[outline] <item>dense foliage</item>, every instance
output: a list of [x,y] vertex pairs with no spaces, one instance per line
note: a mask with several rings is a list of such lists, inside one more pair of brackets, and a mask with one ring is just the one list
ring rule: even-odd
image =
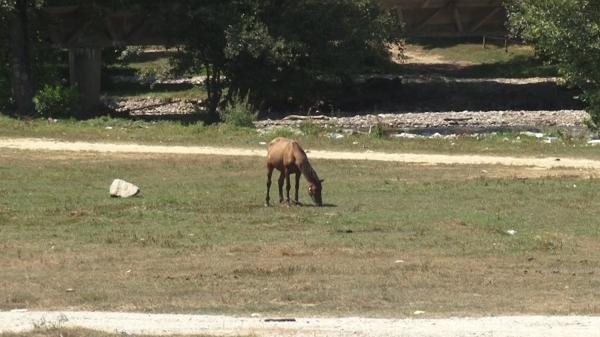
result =
[[[34,92],[48,84],[54,88],[65,83],[53,65],[61,64],[58,54],[49,53],[40,38],[44,32],[36,16],[42,6],[84,4],[100,20],[105,12],[140,7],[156,16],[154,23],[170,36],[172,45],[183,48],[183,53],[174,62],[179,72],[204,73],[207,78],[205,84],[208,95],[208,109],[213,120],[221,119],[218,110],[245,96],[251,107],[264,109],[279,104],[310,105],[323,100],[321,86],[325,83],[339,85],[349,82],[353,76],[387,58],[388,44],[400,42],[401,25],[396,16],[382,9],[376,0],[308,0],[304,1],[278,0],[178,0],[176,4],[155,0],[90,0],[0,0],[0,23],[6,28],[7,13],[24,14],[12,17],[22,21],[26,33],[23,48],[31,51],[30,57],[19,57],[21,64],[32,69]],[[8,97],[11,66],[7,54],[11,49],[7,30],[3,29],[0,34],[0,91],[3,97]],[[15,3],[26,4],[26,10],[15,11]]]
[[[35,92],[46,85],[62,85],[67,84],[63,79],[59,68],[66,62],[59,49],[55,48],[43,37],[45,28],[41,19],[41,10],[45,3],[45,0],[0,0],[0,28],[0,54],[0,108],[5,109],[10,105],[17,105],[16,109],[23,108],[18,106],[18,98],[14,91],[15,79],[23,80],[18,85],[22,92],[27,90],[26,97],[20,97],[27,100],[33,109],[33,99]],[[28,115],[40,112],[27,109],[23,111],[17,111],[17,114]],[[21,29],[21,34],[13,34],[16,29]],[[16,68],[18,73],[14,73]]]
[[510,25],[514,33],[521,36],[528,42],[534,44],[538,52],[557,65],[562,75],[572,84],[581,88],[584,93],[583,99],[587,102],[592,119],[596,125],[600,125],[600,1],[594,0],[525,0],[521,1],[513,1],[509,6],[509,15]]
[[384,10],[373,0],[309,0],[305,1],[283,0],[241,0],[227,1],[215,0],[195,1],[182,1],[177,18],[186,18],[170,25],[173,36],[184,36],[184,54],[178,61],[178,69],[195,72],[202,71],[207,75],[206,87],[209,98],[209,110],[218,120],[217,107],[243,95],[255,107],[268,108],[277,103],[300,105],[305,104],[310,105],[321,100],[320,84],[333,82],[339,85],[349,82],[351,78],[361,71],[388,57],[388,44],[400,42],[401,24],[395,16]]

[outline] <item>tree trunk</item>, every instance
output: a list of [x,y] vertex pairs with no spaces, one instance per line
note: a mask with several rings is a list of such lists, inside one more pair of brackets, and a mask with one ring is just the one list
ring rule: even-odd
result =
[[101,79],[101,49],[97,48],[71,48],[69,51],[69,58],[70,80],[71,86],[77,88],[80,102],[80,106],[74,117],[81,119],[89,118],[95,116],[100,103]]
[[220,122],[220,117],[218,111],[218,107],[221,100],[222,93],[220,76],[221,72],[210,65],[206,65],[206,77],[205,84],[207,92],[208,99],[207,116],[206,122],[210,124]]
[[11,74],[10,78],[13,98],[16,104],[17,114],[21,116],[34,116],[34,110],[33,100],[34,90],[31,65],[30,42],[28,27],[27,0],[17,0],[15,4],[15,9],[9,16],[10,66],[10,70]]

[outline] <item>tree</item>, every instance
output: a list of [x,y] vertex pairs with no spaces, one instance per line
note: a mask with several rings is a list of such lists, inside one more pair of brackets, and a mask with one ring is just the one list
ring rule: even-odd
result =
[[34,115],[34,107],[33,102],[34,88],[32,68],[31,64],[32,56],[30,26],[30,9],[35,6],[35,1],[23,0],[4,0],[1,5],[3,15],[3,20],[7,29],[4,37],[9,50],[7,55],[10,72],[9,77],[12,97],[18,113],[23,116],[29,116]]
[[196,72],[202,70],[205,74],[211,120],[219,120],[217,109],[219,104],[230,101],[238,97],[247,97],[254,106],[268,107],[274,100],[309,103],[319,99],[319,85],[324,82],[344,84],[348,82],[369,63],[374,64],[378,59],[388,57],[387,45],[400,42],[401,24],[393,14],[382,9],[375,0],[235,0],[229,1],[215,0],[193,1],[182,1],[177,17],[178,21],[170,24],[172,36],[184,36],[184,54],[177,61],[178,69]]
[[560,72],[568,82],[582,89],[584,94],[583,98],[588,105],[590,114],[594,123],[600,126],[600,1],[594,0],[515,0],[508,5],[509,17],[509,23],[513,34],[520,36],[526,41],[533,44],[538,52],[546,57],[553,63],[557,65]]
[[10,74],[9,69],[9,57],[8,52],[9,48],[5,48],[8,44],[8,14],[14,7],[13,1],[9,0],[0,0],[0,73],[0,109],[5,108],[10,104],[11,93],[9,79]]

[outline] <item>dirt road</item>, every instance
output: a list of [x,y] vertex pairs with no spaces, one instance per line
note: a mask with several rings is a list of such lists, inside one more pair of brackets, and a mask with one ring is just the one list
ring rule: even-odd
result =
[[[432,165],[443,164],[488,165],[527,166],[547,169],[554,168],[600,169],[600,160],[569,158],[527,158],[504,156],[465,155],[418,154],[412,153],[388,153],[367,151],[363,152],[352,152],[311,150],[309,154],[310,158],[318,159],[383,161],[409,163],[419,163]],[[67,142],[48,139],[20,138],[0,138],[0,148],[25,150],[66,151],[85,151],[111,153],[145,153],[168,154],[189,154],[235,156],[252,156],[265,157],[266,149],[248,149],[224,147],[190,146],[167,146],[149,145],[76,142]]]
[[297,318],[293,321],[283,322],[270,322],[264,317],[245,317],[194,315],[126,313],[108,312],[0,312],[0,332],[18,331],[28,331],[36,327],[80,327],[114,333],[156,335],[179,335],[202,334],[217,336],[305,336],[318,337],[322,336],[355,337],[363,336],[378,337],[398,336],[409,337],[481,337],[485,336],[504,337],[565,337],[600,337],[600,317],[576,316],[511,316],[471,318],[425,319],[374,319],[354,317],[348,318]]

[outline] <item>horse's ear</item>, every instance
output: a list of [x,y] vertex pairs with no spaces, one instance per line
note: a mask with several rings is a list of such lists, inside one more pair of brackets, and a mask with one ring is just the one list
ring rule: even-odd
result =
[[323,181],[324,183],[324,179],[320,179],[321,184]]

